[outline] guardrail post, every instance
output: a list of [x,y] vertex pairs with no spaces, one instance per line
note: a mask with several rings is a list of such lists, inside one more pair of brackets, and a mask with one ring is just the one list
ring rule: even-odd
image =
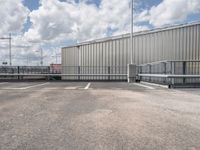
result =
[[80,66],[78,66],[78,80],[80,80]]
[[[171,61],[171,74],[174,75],[175,75],[175,62]],[[171,82],[170,88],[172,88],[173,87],[175,83],[175,79],[173,78],[172,77]]]
[[[18,65],[17,70],[18,75],[20,72],[20,67]],[[20,80],[20,76],[18,76],[18,80]]]
[[108,66],[108,71],[109,77],[108,75],[108,80],[110,80],[110,66]]
[[[151,69],[151,64],[149,64],[149,73],[150,75],[152,70]],[[151,77],[149,77],[149,82],[151,82]]]
[[[167,74],[167,62],[163,62],[163,66],[164,70],[163,69],[163,74]],[[167,80],[169,79],[165,78],[163,82],[166,83],[167,83]]]
[[[182,72],[183,70],[183,75],[187,74],[186,73],[186,63],[187,62],[183,61],[183,66],[182,70],[183,68]],[[183,84],[187,83],[186,82],[186,78],[183,78]]]
[[[48,71],[47,71],[49,75],[51,73],[51,69],[48,65]],[[48,75],[47,80],[50,80],[52,78],[49,76]]]
[[128,83],[131,83],[136,82],[136,71],[137,73],[136,69],[136,65],[132,64],[128,64]]

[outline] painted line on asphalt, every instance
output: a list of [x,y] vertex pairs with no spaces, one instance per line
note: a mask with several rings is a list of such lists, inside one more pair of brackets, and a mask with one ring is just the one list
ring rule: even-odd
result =
[[88,83],[84,89],[87,90],[88,90],[91,85],[91,83]]
[[31,88],[43,86],[49,84],[49,82],[44,83],[40,84],[24,87],[21,88],[23,89],[30,89]]
[[0,85],[3,84],[7,84],[9,82],[4,82],[0,83]]
[[153,90],[156,89],[150,86],[145,85],[140,83],[132,83],[135,85],[146,88],[147,89]]
[[43,86],[49,84],[49,82],[46,83],[38,84],[30,86],[23,87],[17,88],[3,88],[3,90],[24,90],[32,88],[37,87]]
[[164,88],[168,88],[168,86],[167,85],[163,85],[152,83],[144,82],[140,82],[143,84],[147,84],[148,85],[160,87]]
[[76,86],[74,87],[66,87],[63,89],[68,90],[75,90],[81,88],[80,86]]

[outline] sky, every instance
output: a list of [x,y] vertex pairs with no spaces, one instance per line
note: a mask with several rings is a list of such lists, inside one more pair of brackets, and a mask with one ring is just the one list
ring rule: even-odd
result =
[[[39,65],[40,59],[41,58],[40,53],[41,49],[43,50],[44,64],[47,65],[51,63],[56,63],[56,54],[58,57],[61,51],[61,47],[75,44],[81,42],[95,39],[123,34],[130,32],[130,18],[131,14],[130,7],[130,0],[0,0],[0,37],[7,37],[10,32],[12,35],[12,57],[13,65]],[[191,22],[200,21],[200,0],[134,0],[134,32],[169,26]],[[0,63],[9,61],[8,58],[8,40],[0,40]],[[59,59],[57,63],[61,63]]]

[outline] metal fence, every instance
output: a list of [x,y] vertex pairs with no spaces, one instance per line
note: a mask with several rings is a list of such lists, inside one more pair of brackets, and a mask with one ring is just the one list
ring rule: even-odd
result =
[[138,66],[138,75],[140,80],[143,81],[158,83],[162,84],[166,84],[172,86],[185,86],[190,85],[194,86],[196,85],[200,85],[200,61],[159,61],[161,62],[150,63]]
[[86,80],[103,81],[101,80],[110,81],[112,80],[119,81],[127,80],[127,66],[101,66],[97,67],[89,66],[63,66],[62,69],[64,73],[68,73],[67,74],[65,77],[63,74],[62,79],[65,80]]
[[[5,78],[5,80],[10,79],[44,79],[44,76],[34,76],[35,73],[36,74],[48,74],[50,73],[50,69],[49,66],[0,66],[0,79],[4,80]],[[22,76],[25,75],[31,75],[29,76]],[[33,76],[31,76],[32,74]],[[17,75],[19,76],[16,76]]]
[[88,66],[62,66],[61,70],[56,69],[56,70],[53,69],[48,66],[41,67],[39,66],[15,66],[7,67],[1,66],[0,69],[0,79],[7,80],[15,79],[19,80],[30,79],[43,79],[62,80],[71,80],[82,81],[86,80],[95,81],[126,81],[127,79],[127,67],[115,66],[94,67]]

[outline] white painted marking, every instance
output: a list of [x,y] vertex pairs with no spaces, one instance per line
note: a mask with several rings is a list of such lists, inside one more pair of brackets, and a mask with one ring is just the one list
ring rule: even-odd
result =
[[0,85],[3,84],[9,83],[7,82],[3,82],[1,83],[0,84]]
[[43,86],[49,84],[49,82],[44,83],[40,84],[24,87],[21,88],[23,89],[30,89],[30,88]]
[[30,89],[30,88],[43,86],[49,84],[48,82],[46,83],[44,83],[30,86],[17,88],[2,88],[5,90],[23,90]]
[[50,87],[48,88],[44,88],[44,90],[58,90],[60,88],[55,88],[51,87],[53,88]]
[[68,90],[75,90],[81,87],[78,87],[80,86],[76,87],[66,87],[63,89]]
[[135,85],[149,89],[153,90],[156,89],[150,86],[145,85],[138,83],[132,83]]
[[88,90],[91,85],[91,83],[88,83],[84,89],[87,90]]
[[163,85],[152,83],[145,82],[141,82],[141,83],[150,85],[164,88],[168,88],[168,86],[167,85]]

